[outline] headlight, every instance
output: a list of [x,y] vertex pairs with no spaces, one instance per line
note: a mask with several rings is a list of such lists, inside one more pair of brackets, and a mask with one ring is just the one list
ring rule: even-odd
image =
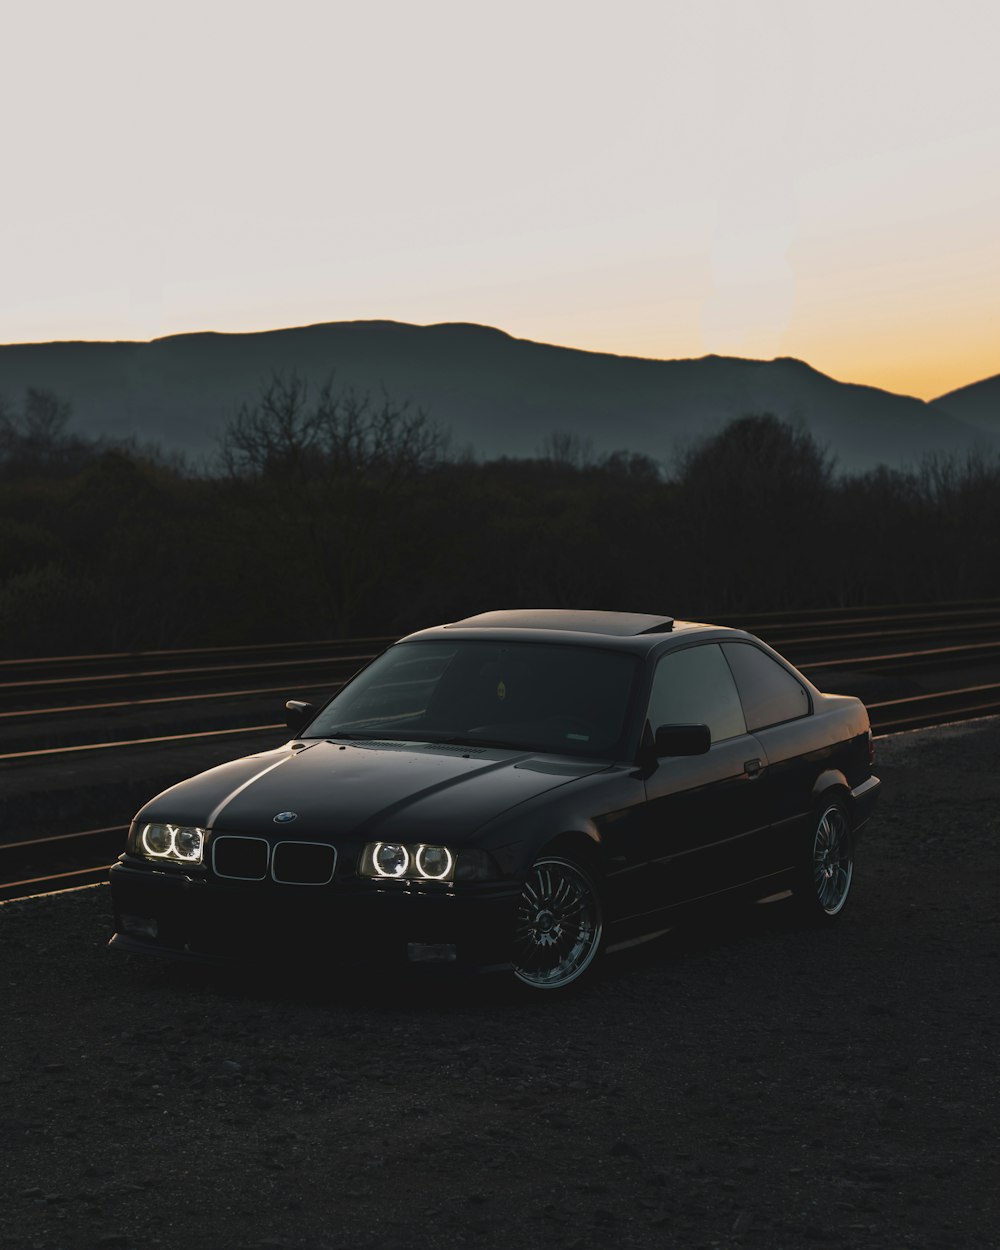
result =
[[410,864],[411,857],[406,847],[398,844],[386,843],[375,843],[372,854],[372,860],[375,874],[382,877],[400,878],[405,876]]
[[454,867],[454,860],[450,851],[444,847],[420,845],[417,850],[416,861],[418,872],[424,877],[435,880],[446,880],[452,876]]
[[454,879],[455,865],[455,856],[447,847],[423,844],[405,845],[387,842],[367,843],[362,852],[359,870],[362,876],[378,879],[392,879],[410,881],[450,881]]
[[141,830],[140,839],[140,844],[143,851],[150,856],[161,857],[169,854],[173,841],[171,832],[166,825],[147,825]]
[[206,829],[179,825],[151,823],[140,827],[136,841],[136,850],[148,858],[190,864],[202,864]]

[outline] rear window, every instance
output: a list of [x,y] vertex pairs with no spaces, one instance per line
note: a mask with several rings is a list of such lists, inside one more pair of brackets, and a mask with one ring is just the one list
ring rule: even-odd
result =
[[723,649],[736,681],[744,711],[748,730],[752,732],[805,716],[810,710],[809,696],[804,686],[786,669],[761,650],[749,643],[724,643]]

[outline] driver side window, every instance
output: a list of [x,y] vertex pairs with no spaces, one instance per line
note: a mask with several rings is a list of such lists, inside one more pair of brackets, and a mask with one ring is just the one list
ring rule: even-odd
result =
[[744,734],[747,730],[741,703],[730,668],[718,644],[703,644],[666,654],[659,660],[654,676],[648,714],[649,723],[653,733],[660,725],[692,723],[709,725],[713,743]]

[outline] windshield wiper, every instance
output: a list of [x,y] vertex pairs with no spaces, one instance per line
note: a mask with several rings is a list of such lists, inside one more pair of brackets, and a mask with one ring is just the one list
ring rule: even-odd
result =
[[382,732],[376,727],[366,732],[351,732],[341,731],[323,735],[328,741],[344,740],[351,741],[419,742],[429,741],[424,735],[417,736],[392,732]]
[[524,752],[528,752],[539,749],[532,745],[500,739],[469,735],[447,736],[440,732],[428,731],[417,734],[410,734],[394,732],[380,732],[377,726],[365,732],[339,731],[322,736],[329,741],[384,741],[422,743],[433,745],[463,746],[504,749]]
[[522,752],[534,750],[535,748],[526,744],[500,739],[466,735],[449,737],[441,740],[443,745],[486,747],[515,750]]

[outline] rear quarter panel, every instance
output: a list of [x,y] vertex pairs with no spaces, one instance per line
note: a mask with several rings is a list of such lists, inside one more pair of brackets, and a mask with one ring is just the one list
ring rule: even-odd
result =
[[767,758],[767,779],[777,859],[790,867],[799,859],[803,838],[810,832],[816,809],[825,795],[859,786],[870,774],[868,759],[869,716],[861,701],[847,696],[830,696],[816,693],[814,697],[814,711],[809,716],[756,732]]

